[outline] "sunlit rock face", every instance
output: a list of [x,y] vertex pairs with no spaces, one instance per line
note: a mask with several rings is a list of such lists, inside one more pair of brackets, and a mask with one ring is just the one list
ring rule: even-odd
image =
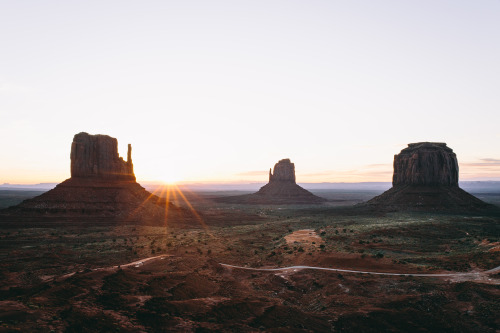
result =
[[106,135],[90,135],[84,131],[74,136],[71,148],[71,174],[72,178],[97,178],[109,180],[135,180],[131,155],[131,144],[128,145],[127,161],[125,161],[118,155],[118,143],[116,139]]
[[400,211],[422,211],[465,212],[475,211],[481,209],[489,208],[491,206],[458,187],[458,175],[459,169],[456,154],[444,143],[424,142],[410,144],[398,154],[394,156],[393,187],[382,194],[360,205],[369,206],[376,209]]
[[269,172],[269,182],[282,181],[287,181],[295,183],[296,182],[295,173],[295,167],[293,163],[291,163],[290,159],[283,159],[274,165],[273,173]]
[[416,185],[439,186],[458,186],[458,175],[459,169],[456,155],[451,148],[447,147],[446,143],[424,142],[408,144],[408,147],[404,149],[398,154],[394,156],[394,163],[393,186],[402,185]]

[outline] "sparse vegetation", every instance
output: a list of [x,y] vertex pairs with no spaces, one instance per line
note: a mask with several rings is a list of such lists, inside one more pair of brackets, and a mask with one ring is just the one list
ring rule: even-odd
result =
[[[63,331],[90,320],[96,321],[95,327],[105,331],[109,328],[127,331],[127,325],[142,325],[144,331],[153,331],[184,324],[183,320],[200,329],[222,330],[228,327],[236,329],[247,324],[247,318],[254,318],[246,329],[272,330],[277,325],[301,330],[301,325],[318,331],[338,330],[368,323],[390,330],[408,316],[436,325],[446,331],[453,331],[459,321],[461,330],[489,330],[497,324],[496,286],[469,281],[449,283],[446,279],[428,279],[415,276],[390,277],[304,270],[281,272],[256,272],[223,268],[219,263],[265,268],[282,266],[309,265],[373,271],[396,271],[413,273],[446,272],[463,272],[498,267],[498,252],[491,251],[499,241],[499,218],[494,216],[475,218],[468,216],[393,213],[380,216],[344,214],[334,208],[291,206],[265,209],[249,206],[215,206],[219,211],[244,212],[245,218],[230,218],[238,223],[226,225],[208,221],[206,230],[199,226],[166,229],[161,226],[146,225],[86,224],[42,224],[36,228],[5,224],[0,232],[3,244],[1,276],[7,288],[2,296],[9,306],[17,305],[23,320],[11,316],[1,320],[5,328],[28,331],[29,325]],[[288,242],[284,237],[301,230],[314,230],[317,237]],[[130,266],[124,265],[147,257],[160,255],[166,258]],[[192,203],[201,212],[213,210],[214,204]],[[81,272],[64,279],[60,277],[73,272]],[[462,315],[462,309],[475,309],[466,315]],[[57,283],[50,282],[53,277],[61,278]],[[359,312],[367,313],[365,317],[359,318]],[[106,267],[110,270],[92,270]]]

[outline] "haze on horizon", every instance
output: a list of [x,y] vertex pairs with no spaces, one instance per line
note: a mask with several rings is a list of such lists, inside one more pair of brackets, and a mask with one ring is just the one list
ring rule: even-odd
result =
[[138,180],[213,182],[266,181],[268,171],[279,159],[289,158],[295,163],[298,182],[336,182],[391,181],[393,156],[411,142],[428,141],[445,142],[456,152],[460,166],[460,180],[500,180],[500,61],[500,1],[487,0],[479,3],[466,1],[349,1],[282,1],[241,2],[227,1],[145,1],[99,1],[73,2],[5,1],[0,4],[0,121],[0,183],[59,182],[69,177],[69,156],[73,135],[83,131],[93,134],[106,134],[118,139],[121,156],[126,156],[127,143],[132,143],[135,170]]

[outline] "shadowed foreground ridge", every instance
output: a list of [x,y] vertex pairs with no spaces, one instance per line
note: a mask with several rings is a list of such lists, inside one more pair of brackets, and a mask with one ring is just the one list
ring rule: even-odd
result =
[[294,163],[291,163],[290,159],[283,159],[274,165],[273,173],[269,169],[269,182],[256,193],[247,195],[218,198],[216,200],[220,202],[248,204],[313,204],[325,202],[327,200],[317,196],[308,191],[296,184],[295,169]]
[[7,215],[58,217],[79,217],[83,216],[94,217],[116,218],[122,220],[159,221],[164,221],[167,213],[172,217],[179,217],[179,214],[188,216],[188,212],[147,191],[137,183],[133,169],[131,150],[131,144],[128,145],[127,162],[119,157],[117,139],[104,135],[91,135],[83,132],[75,135],[71,147],[71,177],[58,185],[53,189],[37,197],[27,200],[16,206],[7,209],[1,212]]
[[367,205],[372,207],[393,210],[451,211],[462,212],[490,208],[491,206],[458,187],[458,178],[459,170],[456,155],[451,148],[447,147],[446,143],[426,142],[410,144],[398,154],[394,156],[393,188],[361,205]]

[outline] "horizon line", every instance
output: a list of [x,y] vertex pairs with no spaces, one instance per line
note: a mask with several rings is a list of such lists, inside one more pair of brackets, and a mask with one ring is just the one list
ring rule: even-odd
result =
[[[168,182],[157,180],[138,180],[135,181],[140,184],[155,185],[174,185],[178,186],[201,185],[254,185],[267,184],[267,181],[188,181]],[[344,181],[335,181],[313,182],[302,182],[298,181],[297,184],[348,184],[392,184],[392,181],[360,181],[356,182]],[[0,184],[0,187],[11,186],[28,186],[60,184],[62,181],[46,181],[42,182],[4,182]],[[459,182],[500,182],[500,178],[484,178],[476,177],[474,178],[459,180]]]

